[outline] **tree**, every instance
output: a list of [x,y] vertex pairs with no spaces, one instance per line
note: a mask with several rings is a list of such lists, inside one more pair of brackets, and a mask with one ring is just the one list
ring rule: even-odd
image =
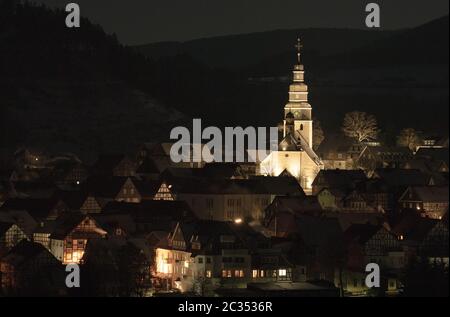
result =
[[313,130],[313,149],[316,151],[324,139],[324,133],[320,123],[320,121],[314,121]]
[[422,141],[420,137],[416,131],[412,128],[407,128],[402,130],[397,138],[397,145],[407,147],[412,151],[415,151],[416,147],[420,145]]
[[355,138],[359,142],[372,140],[376,138],[379,131],[378,130],[376,118],[372,115],[368,114],[364,112],[355,111],[346,114],[343,122],[342,129],[343,133],[349,137]]

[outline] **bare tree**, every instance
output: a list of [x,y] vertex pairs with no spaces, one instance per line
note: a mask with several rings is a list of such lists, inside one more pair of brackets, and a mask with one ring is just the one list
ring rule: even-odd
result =
[[324,139],[324,133],[320,123],[320,121],[315,120],[313,126],[313,149],[316,151]]
[[419,146],[422,142],[422,141],[420,137],[416,131],[412,128],[407,128],[402,130],[401,130],[400,134],[397,138],[397,143],[399,146],[403,146],[407,147],[411,150],[414,151],[418,145]]
[[344,121],[342,127],[342,131],[348,136],[354,138],[359,142],[372,140],[376,138],[378,133],[378,130],[376,118],[372,115],[364,112],[355,111],[345,114]]

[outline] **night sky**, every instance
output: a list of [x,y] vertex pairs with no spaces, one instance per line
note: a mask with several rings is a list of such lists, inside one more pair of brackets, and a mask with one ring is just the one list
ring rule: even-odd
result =
[[71,1],[80,4],[82,15],[101,25],[109,33],[115,32],[122,43],[130,45],[141,44],[162,41],[183,41],[197,38],[280,29],[318,27],[357,28],[365,28],[364,22],[366,14],[364,10],[366,3],[375,2],[381,6],[381,24],[384,29],[393,29],[417,26],[441,16],[448,14],[449,0],[410,0],[382,1],[342,0],[338,1],[330,0],[175,0],[53,0],[34,0],[45,4],[63,6]]

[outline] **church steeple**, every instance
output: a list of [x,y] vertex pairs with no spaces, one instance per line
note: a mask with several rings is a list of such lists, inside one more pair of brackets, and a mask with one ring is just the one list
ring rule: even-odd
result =
[[[289,87],[289,98],[288,102],[285,106],[284,110],[285,118],[290,111],[294,116],[294,128],[312,149],[312,121],[311,106],[308,102],[308,87],[304,82],[304,67],[301,63],[301,54],[302,44],[300,38],[297,38],[297,41],[295,45],[296,53],[296,63],[293,70],[293,81]],[[286,119],[285,124],[284,135],[287,135]]]
[[301,62],[300,58],[302,45],[300,39],[301,38],[297,38],[297,45],[296,43],[295,47],[297,50],[297,64],[300,65],[301,63]]

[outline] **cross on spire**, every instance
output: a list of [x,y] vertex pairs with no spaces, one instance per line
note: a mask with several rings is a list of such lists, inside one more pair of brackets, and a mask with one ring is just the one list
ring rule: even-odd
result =
[[297,61],[299,65],[300,63],[300,53],[301,49],[303,46],[301,43],[301,42],[300,38],[297,38],[297,45],[296,43],[295,47],[297,51]]

